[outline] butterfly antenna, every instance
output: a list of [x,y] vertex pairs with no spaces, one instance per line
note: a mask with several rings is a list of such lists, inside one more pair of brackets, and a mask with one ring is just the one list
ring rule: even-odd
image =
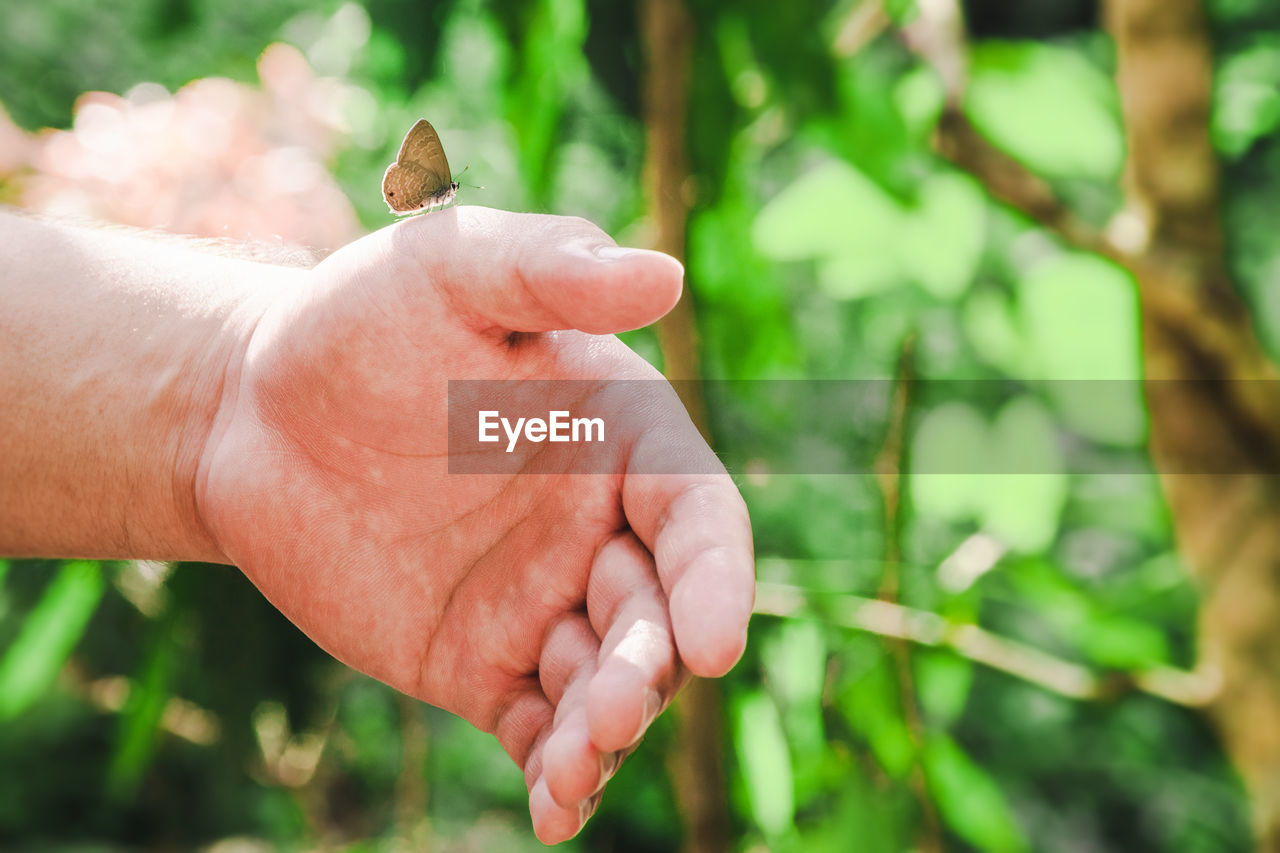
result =
[[486,189],[484,186],[480,186],[467,184],[457,180],[470,169],[469,163],[459,174],[453,178],[460,184],[469,188],[481,190]]

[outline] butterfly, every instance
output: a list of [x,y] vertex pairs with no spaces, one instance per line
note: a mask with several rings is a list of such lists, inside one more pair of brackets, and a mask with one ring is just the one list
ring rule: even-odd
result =
[[392,213],[403,215],[443,207],[454,201],[459,185],[453,178],[438,134],[426,119],[419,119],[405,136],[394,163],[387,168],[382,181],[383,196]]

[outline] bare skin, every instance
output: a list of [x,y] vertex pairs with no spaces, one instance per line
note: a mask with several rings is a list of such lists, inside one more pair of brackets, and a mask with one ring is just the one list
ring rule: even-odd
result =
[[580,220],[456,207],[399,223],[356,241],[308,272],[249,263],[142,239],[0,217],[0,387],[16,416],[0,423],[0,553],[198,559],[235,564],[306,634],[348,664],[492,732],[526,774],[534,829],[546,843],[572,838],[599,801],[598,791],[689,674],[720,676],[742,655],[754,591],[750,528],[743,502],[725,474],[637,475],[647,457],[713,458],[686,419],[663,414],[626,420],[627,439],[613,474],[469,476],[448,473],[444,406],[449,378],[656,378],[654,370],[609,334],[652,322],[672,307],[680,293],[682,270],[659,253],[618,250],[604,233]]

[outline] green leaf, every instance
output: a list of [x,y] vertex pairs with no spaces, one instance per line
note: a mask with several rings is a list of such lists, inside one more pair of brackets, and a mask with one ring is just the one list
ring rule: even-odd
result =
[[922,64],[903,75],[895,86],[893,92],[894,102],[909,132],[915,137],[923,139],[934,127],[945,104],[945,90],[937,74],[931,67]]
[[1024,331],[1031,344],[1033,377],[1050,380],[1046,387],[1064,423],[1093,440],[1125,446],[1138,446],[1146,435],[1146,414],[1140,383],[1141,365],[1137,295],[1130,277],[1113,265],[1088,254],[1061,254],[1032,268],[1019,283],[1019,300]]
[[984,245],[986,208],[984,195],[972,179],[957,174],[941,173],[929,177],[920,188],[918,206],[909,212],[898,235],[900,256],[906,273],[924,290],[938,299],[953,300],[966,291],[971,283]]
[[1019,600],[1037,614],[1037,620],[1075,638],[1085,630],[1094,609],[1093,602],[1065,577],[1061,568],[1045,558],[1028,558],[1008,563],[1003,576],[1011,582]]
[[152,625],[150,648],[139,675],[133,683],[118,722],[115,747],[108,770],[106,787],[109,796],[117,801],[131,798],[152,759],[162,718],[171,693],[170,684],[178,662],[177,645],[173,637],[174,619],[167,614]]
[[735,746],[741,766],[754,820],[767,837],[775,837],[784,833],[793,825],[795,807],[793,779],[790,757],[776,706],[771,698],[763,691],[755,690],[740,699],[736,705]]
[[[1046,560],[1023,560],[1010,567],[1005,576],[1012,582],[1018,597],[1036,613],[1036,619],[1089,660],[1104,667],[1125,670],[1140,669],[1171,660],[1169,642],[1161,628],[1118,611],[1113,600],[1099,600],[1077,587],[1065,574],[1062,568]],[[1182,578],[1182,570],[1175,562],[1156,561],[1140,568],[1138,572],[1150,572],[1156,586],[1169,583],[1169,578]]]
[[819,262],[819,283],[832,297],[842,299],[863,296],[897,284],[902,272],[892,249],[903,215],[898,203],[870,179],[844,161],[829,161],[794,181],[766,204],[752,226],[752,241],[761,254],[776,261],[815,260]]
[[971,662],[953,653],[928,649],[913,650],[912,661],[915,688],[922,710],[933,723],[940,726],[947,726],[954,722],[962,712],[968,699],[973,679],[973,666]]
[[972,280],[985,240],[985,197],[970,178],[950,173],[935,174],[920,184],[917,204],[907,209],[871,179],[844,161],[831,161],[807,173],[778,194],[761,210],[752,228],[753,243],[762,255],[779,261],[813,260],[818,263],[818,282],[833,298],[846,299],[867,296],[911,279],[936,298],[950,300],[964,292]]
[[962,309],[961,320],[966,338],[981,359],[1005,373],[1015,377],[1024,370],[1027,363],[1026,346],[1019,326],[1015,320],[1008,300],[1000,293],[991,289],[985,289],[972,293],[965,301]]
[[41,697],[52,683],[84,631],[101,597],[104,585],[101,568],[94,562],[78,561],[64,564],[39,601],[26,617],[17,637],[0,662],[0,720],[12,718],[26,709]]
[[813,260],[818,262],[818,283],[833,298],[852,298],[870,295],[910,279],[935,297],[950,301],[970,286],[986,236],[986,200],[971,179],[956,174],[938,173],[920,183],[918,202],[907,210],[863,173],[843,161],[832,160],[798,179],[766,204],[751,229],[751,239],[759,253],[774,260]]
[[767,679],[779,701],[782,724],[793,760],[794,789],[797,801],[802,805],[825,789],[823,773],[829,758],[823,718],[822,695],[827,669],[826,643],[820,625],[811,621],[788,619],[764,637],[761,647],[761,658]]
[[1001,409],[991,430],[989,452],[998,455],[994,469],[1004,473],[987,476],[984,488],[983,527],[1012,548],[1026,552],[1041,551],[1055,540],[1069,487],[1057,441],[1054,423],[1041,404],[1028,395],[1011,401]]
[[1110,80],[1084,58],[1070,49],[1034,42],[991,42],[977,44],[971,55],[971,76],[964,107],[977,126],[997,145],[1039,173],[1052,177],[1079,177],[1113,181],[1120,174],[1124,153],[1116,93]]
[[1211,129],[1213,141],[1218,149],[1230,157],[1237,158],[1245,153],[1255,142],[1280,126],[1280,41],[1268,33],[1249,47],[1227,58],[1215,76],[1215,93]]
[[850,680],[840,693],[840,707],[854,728],[865,737],[878,762],[888,775],[897,780],[905,779],[913,766],[915,750],[910,733],[902,717],[896,674],[890,670],[887,656],[878,651],[877,659],[866,670]]
[[780,625],[778,631],[765,639],[761,653],[768,678],[788,705],[801,705],[820,701],[826,670],[826,650],[820,627],[817,623],[788,619]]
[[[842,754],[839,781],[829,790],[829,798],[820,818],[807,820],[800,826],[801,843],[797,849],[810,853],[848,853],[851,849],[861,853],[899,853],[913,848],[909,840],[916,835],[918,818],[911,798],[901,796],[906,786],[883,786],[877,772]],[[875,780],[866,779],[868,775],[877,776]]]
[[950,402],[936,407],[923,416],[912,438],[911,453],[912,478],[909,493],[917,511],[952,521],[962,521],[976,516],[981,510],[986,478],[983,474],[988,444],[988,428],[983,418],[973,406],[960,402]]
[[1079,638],[1084,653],[1093,661],[1107,667],[1123,670],[1134,670],[1168,662],[1169,654],[1168,643],[1163,632],[1155,626],[1130,618],[1107,614],[1096,614],[1089,620],[1087,628]]
[[981,766],[976,763],[947,735],[937,734],[928,739],[923,751],[923,763],[929,787],[940,814],[951,829],[966,841],[984,851],[1015,851],[1027,849],[1027,844],[997,783]]
[[1141,376],[1137,293],[1131,278],[1116,266],[1095,256],[1081,253],[1062,253],[1032,267],[1018,283],[1019,303],[1027,334],[1035,343],[1037,366],[1046,378],[1058,380],[1100,379],[1137,379]]
[[912,498],[917,511],[955,522],[977,519],[983,527],[1011,547],[1023,551],[1039,551],[1054,541],[1069,487],[1053,421],[1041,405],[1028,395],[1007,402],[990,427],[972,406],[958,402],[946,403],[924,415],[912,441]]
[[884,0],[883,7],[895,26],[901,26],[911,22],[918,14],[917,0]]

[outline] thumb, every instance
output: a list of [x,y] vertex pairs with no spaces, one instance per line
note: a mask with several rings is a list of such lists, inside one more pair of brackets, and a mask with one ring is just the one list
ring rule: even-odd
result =
[[653,323],[676,305],[682,289],[683,267],[673,258],[660,252],[618,247],[610,237],[594,225],[580,218],[516,213],[466,205],[408,219],[393,226],[393,242],[423,261],[430,279],[443,291],[451,306],[480,326],[497,326],[515,333],[573,329],[595,334],[617,333]]

